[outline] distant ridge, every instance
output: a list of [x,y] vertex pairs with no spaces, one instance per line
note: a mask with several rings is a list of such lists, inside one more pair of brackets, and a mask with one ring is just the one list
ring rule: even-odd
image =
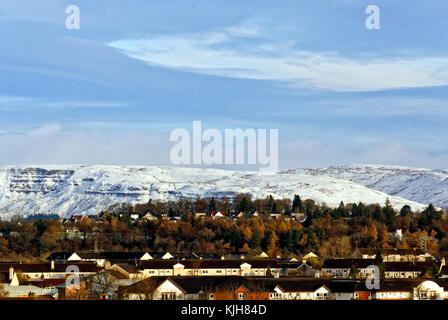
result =
[[26,215],[43,214],[56,214],[60,216],[70,216],[74,214],[93,214],[106,209],[117,203],[138,203],[146,202],[150,199],[175,200],[179,198],[216,197],[231,197],[238,193],[248,193],[254,198],[264,198],[269,195],[278,198],[293,198],[294,194],[298,194],[304,199],[309,198],[336,208],[342,200],[346,203],[354,202],[375,203],[383,204],[388,197],[397,210],[407,203],[415,210],[422,210],[430,201],[439,206],[442,202],[448,207],[447,199],[447,172],[422,169],[362,166],[352,166],[321,169],[289,169],[270,174],[247,171],[236,171],[155,166],[149,167],[127,166],[102,166],[56,165],[54,166],[16,166],[0,167],[0,214],[4,219],[18,213]]

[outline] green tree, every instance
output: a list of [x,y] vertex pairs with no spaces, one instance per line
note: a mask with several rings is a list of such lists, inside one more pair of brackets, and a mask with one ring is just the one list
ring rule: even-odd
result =
[[296,213],[304,211],[303,210],[303,206],[302,201],[299,195],[295,195],[293,200],[292,207],[292,212]]
[[358,278],[358,276],[360,272],[360,270],[353,264],[350,269],[349,276],[350,278],[354,279]]
[[215,201],[214,197],[212,197],[209,202],[208,207],[209,207],[209,211],[210,213],[216,211],[217,211],[216,201]]
[[378,250],[376,255],[375,258],[375,264],[379,269],[381,279],[382,278],[384,278],[385,268],[385,264],[383,260],[382,254],[380,250]]

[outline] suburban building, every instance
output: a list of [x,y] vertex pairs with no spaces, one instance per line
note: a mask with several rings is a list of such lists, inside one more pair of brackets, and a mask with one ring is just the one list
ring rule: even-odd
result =
[[[375,264],[375,259],[328,259],[324,261],[322,268],[322,274],[338,278],[349,278],[352,266],[356,268],[359,272],[358,277],[364,278],[372,274],[373,270],[371,269]],[[441,265],[441,262],[429,261],[423,262],[385,262],[385,278],[417,278],[421,273],[423,271],[436,265],[439,269]]]
[[424,252],[420,249],[411,248],[409,249],[385,248],[377,249],[379,248],[358,248],[353,251],[352,258],[367,259],[374,259],[379,251],[380,251],[384,262],[421,262],[434,260],[433,256],[427,252]]

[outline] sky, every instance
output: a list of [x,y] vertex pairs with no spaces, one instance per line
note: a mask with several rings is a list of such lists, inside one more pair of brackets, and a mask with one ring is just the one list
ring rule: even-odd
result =
[[[177,127],[192,131],[192,121],[201,120],[204,128],[279,129],[279,164],[281,168],[300,167],[318,167],[364,163],[434,168],[448,168],[448,25],[446,0],[419,1],[351,0],[258,1],[166,0],[101,1],[95,0],[1,0],[0,8],[0,165],[42,164],[170,165],[170,133]],[[76,4],[80,11],[80,30],[66,29],[66,7]],[[375,4],[380,10],[380,30],[366,29],[366,8]]]

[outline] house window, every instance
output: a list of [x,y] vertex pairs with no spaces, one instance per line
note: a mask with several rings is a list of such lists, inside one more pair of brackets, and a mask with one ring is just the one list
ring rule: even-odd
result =
[[280,294],[278,293],[270,293],[270,299],[273,300],[279,300],[280,298]]
[[238,293],[238,300],[245,300],[245,293]]
[[176,293],[162,293],[162,300],[176,300]]
[[202,271],[203,274],[207,274],[208,272],[208,270],[202,270]]
[[222,270],[217,270],[216,274],[217,273],[218,274],[222,274]]

